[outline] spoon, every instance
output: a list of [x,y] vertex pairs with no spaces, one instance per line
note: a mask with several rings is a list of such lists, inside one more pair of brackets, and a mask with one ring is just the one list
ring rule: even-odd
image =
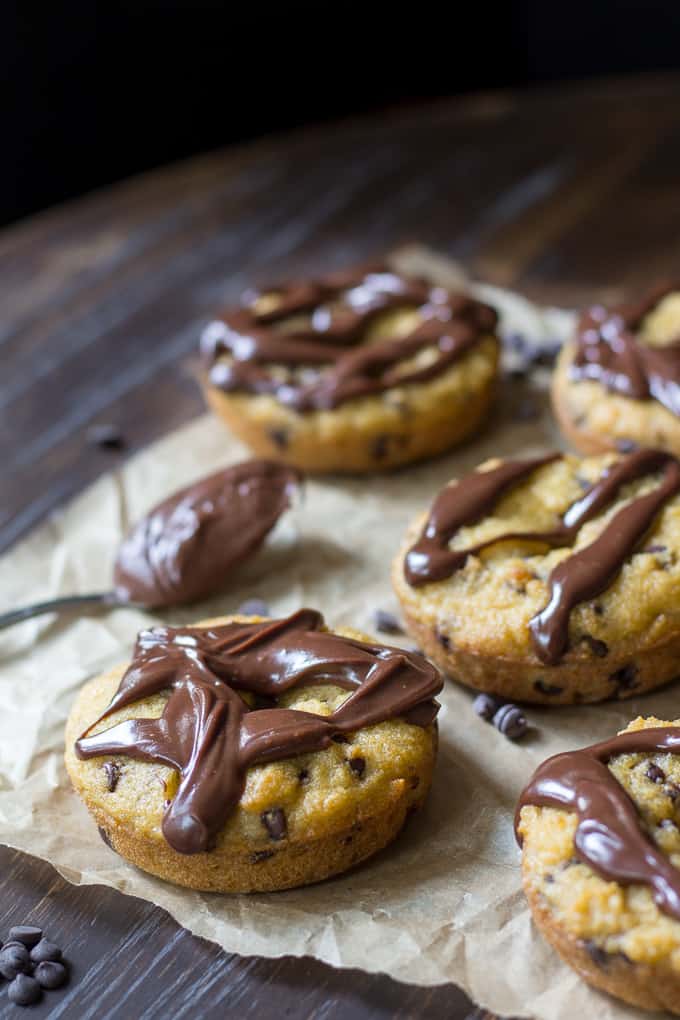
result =
[[18,609],[0,613],[0,630],[40,615],[72,609],[103,608],[109,609],[118,608],[144,609],[150,608],[140,603],[134,603],[117,595],[114,591],[81,595],[63,596],[32,604]]

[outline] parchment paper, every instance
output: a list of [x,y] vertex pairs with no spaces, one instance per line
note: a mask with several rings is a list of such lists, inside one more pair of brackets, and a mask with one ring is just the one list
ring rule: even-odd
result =
[[[201,895],[165,884],[126,864],[103,844],[91,819],[69,786],[62,761],[64,721],[76,690],[88,677],[128,658],[137,630],[154,622],[150,616],[129,610],[78,618],[41,618],[0,633],[0,840],[51,862],[70,883],[108,885],[159,904],[188,929],[240,954],[311,955],[337,966],[385,972],[398,979],[426,985],[451,981],[462,987],[480,1004],[502,1014],[552,1020],[618,1020],[639,1015],[588,989],[534,932],[520,887],[519,858],[511,827],[516,796],[537,764],[549,754],[607,737],[640,713],[676,718],[680,689],[595,707],[528,711],[534,729],[524,741],[514,745],[472,713],[470,693],[449,682],[441,698],[439,759],[430,800],[392,847],[355,871],[317,886],[276,894],[248,896]],[[527,410],[508,381],[487,431],[474,443],[442,459],[388,476],[308,481],[304,502],[281,522],[268,545],[221,595],[198,607],[164,616],[171,624],[232,611],[248,596],[263,597],[278,615],[308,604],[322,610],[331,624],[350,624],[371,632],[374,608],[398,609],[389,585],[389,566],[407,523],[448,479],[491,456],[534,452],[559,442],[547,413],[538,421],[516,423],[516,411]],[[246,452],[217,421],[206,415],[148,448],[119,471],[106,476],[0,560],[1,603],[8,608],[50,596],[107,589],[115,549],[126,528],[160,498],[202,474],[242,458]],[[573,323],[570,313],[538,310],[516,295],[481,286],[474,289],[501,308],[503,330],[540,338],[566,337]],[[446,284],[460,275],[451,264],[420,249],[401,253],[410,269],[425,268]]]

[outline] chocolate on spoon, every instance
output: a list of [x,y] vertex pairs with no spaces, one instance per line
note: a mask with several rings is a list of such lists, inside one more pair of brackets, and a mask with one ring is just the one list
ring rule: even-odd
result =
[[131,529],[119,548],[114,567],[114,587],[112,591],[78,596],[67,596],[39,603],[0,615],[0,629],[34,616],[67,608],[114,607],[157,609],[190,604],[214,594],[224,583],[232,569],[254,554],[290,503],[292,493],[300,481],[299,473],[287,466],[264,460],[250,460],[212,474],[177,492],[159,504]]

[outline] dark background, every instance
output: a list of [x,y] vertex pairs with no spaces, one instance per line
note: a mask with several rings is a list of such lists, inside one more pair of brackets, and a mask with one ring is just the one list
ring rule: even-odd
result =
[[74,0],[49,5],[43,0],[7,0],[0,7],[0,108],[4,125],[0,185],[0,224],[138,171],[207,149],[311,122],[479,89],[534,86],[538,83],[613,73],[671,69],[680,66],[680,1],[674,0],[596,0],[556,3],[545,0],[499,3],[469,0],[464,3],[356,4],[329,3],[272,5],[251,2],[168,0],[151,2]]

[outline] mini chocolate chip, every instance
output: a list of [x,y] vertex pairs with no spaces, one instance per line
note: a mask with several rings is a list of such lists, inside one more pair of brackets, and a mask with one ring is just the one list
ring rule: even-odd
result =
[[591,603],[591,607],[593,611],[596,615],[600,616],[604,615],[604,610],[601,604],[597,603]]
[[286,837],[287,833],[287,823],[284,811],[280,808],[274,808],[262,812],[260,816],[262,823],[265,827],[271,839],[278,841]]
[[261,616],[268,617],[270,613],[270,608],[264,600],[257,598],[250,598],[240,604],[236,611],[237,615],[252,616]]
[[638,449],[638,445],[633,439],[618,439],[616,442],[616,448],[621,453],[629,453]]
[[665,818],[658,823],[659,827],[665,830],[677,830],[677,826],[673,820]]
[[651,781],[658,784],[666,782],[666,774],[659,766],[652,762],[648,766],[645,773],[646,777]]
[[349,742],[347,737],[340,733],[339,733],[332,736],[332,741],[338,744],[345,744]]
[[6,944],[0,952],[0,974],[7,980],[13,980],[17,974],[30,971],[31,966],[28,948],[21,943]]
[[55,989],[60,987],[67,981],[68,975],[67,969],[61,962],[55,961],[43,961],[39,963],[34,972],[34,977],[43,989]]
[[360,780],[365,773],[366,763],[364,758],[360,756],[356,756],[348,759],[348,763],[351,770]]
[[501,699],[486,693],[481,693],[474,699],[472,707],[475,713],[485,720],[490,721],[503,703]]
[[13,1003],[22,1006],[28,1006],[36,1003],[42,998],[42,991],[40,985],[36,979],[24,974],[18,974],[11,982],[8,988],[8,998]]
[[[115,852],[115,848],[112,843],[106,831],[103,827],[99,826],[98,828],[98,832],[102,840],[109,848]],[[171,802],[167,801],[166,806]]]
[[610,955],[592,940],[582,940],[583,946],[586,951],[592,960],[597,966],[603,968],[609,963]]
[[526,718],[520,708],[512,704],[505,704],[495,714],[492,721],[494,726],[505,736],[512,740],[518,739],[524,735],[528,728],[528,723]]
[[591,488],[591,482],[587,479],[581,476],[576,475],[576,480],[580,488],[584,491],[586,491]]
[[650,554],[657,553],[662,553],[668,550],[666,545],[660,544],[652,544],[644,549],[643,552]]
[[60,961],[62,956],[61,950],[58,946],[44,937],[31,951],[30,957],[33,962],[37,964],[45,962],[53,962]]
[[375,609],[372,615],[373,625],[378,632],[398,635],[404,633],[402,626],[395,614],[383,609]]
[[289,444],[289,434],[287,430],[283,428],[273,428],[268,431],[268,435],[272,442],[281,450],[285,450]]
[[372,457],[376,460],[382,460],[387,456],[390,436],[383,434],[376,436],[372,441],[370,448]]
[[451,645],[451,641],[449,637],[442,632],[439,628],[435,628],[435,635],[436,639],[441,646],[446,649],[450,649]]
[[103,449],[112,450],[120,450],[124,448],[125,442],[121,431],[116,425],[107,423],[94,425],[87,429],[87,440],[90,444],[98,446]]
[[116,789],[121,773],[119,765],[114,762],[106,762],[103,767],[106,775],[106,782],[108,791],[113,793]]
[[601,658],[608,656],[609,649],[607,645],[604,641],[595,638],[591,635],[587,634],[581,638],[581,642],[587,645],[595,656]]
[[10,929],[8,937],[8,941],[15,941],[21,943],[29,949],[36,945],[42,939],[43,933],[41,928],[34,926],[15,926]]
[[259,863],[265,860],[269,859],[275,855],[275,851],[271,850],[255,851],[250,856],[250,862],[254,864]]
[[610,675],[609,679],[616,687],[619,692],[631,690],[638,686],[636,679],[638,669],[634,663],[630,663]]
[[680,786],[672,782],[668,782],[664,787],[664,791],[670,798],[674,802],[680,798]]
[[298,772],[298,779],[301,784],[306,784],[309,780],[309,772],[305,767]]
[[533,684],[535,690],[547,696],[555,696],[560,694],[564,691],[563,687],[547,683],[547,682],[539,678],[540,679],[535,680]]

